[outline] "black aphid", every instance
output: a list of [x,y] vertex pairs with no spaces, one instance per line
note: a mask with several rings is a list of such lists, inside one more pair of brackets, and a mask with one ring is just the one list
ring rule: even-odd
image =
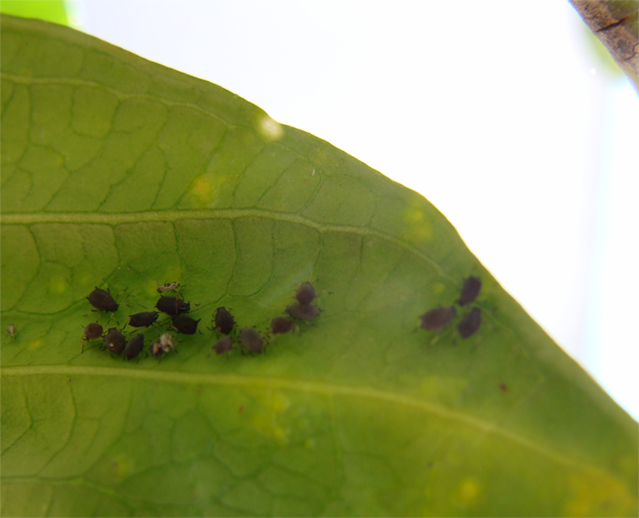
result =
[[295,296],[299,303],[304,305],[309,304],[315,299],[316,295],[315,290],[311,283],[307,281],[301,284],[297,291]]
[[172,318],[172,325],[173,329],[179,333],[191,335],[195,334],[197,330],[197,325],[200,320],[196,320],[186,315],[177,315]]
[[240,331],[240,339],[245,349],[249,352],[259,354],[263,351],[263,339],[259,333],[259,332],[252,328],[246,327]]
[[11,338],[14,338],[16,335],[16,328],[14,324],[10,324],[7,328],[6,331],[7,335]]
[[87,298],[91,305],[95,308],[100,311],[114,313],[118,310],[119,306],[109,292],[96,287],[90,294]]
[[481,310],[478,308],[473,308],[460,322],[457,327],[460,334],[462,338],[467,338],[473,335],[479,328],[481,324]]
[[168,333],[164,333],[151,345],[150,352],[152,357],[162,356],[167,353],[172,349],[177,350],[176,345],[174,341],[172,336]]
[[440,307],[430,310],[421,316],[421,327],[424,329],[429,331],[442,329],[449,325],[452,320],[454,319],[457,314],[456,308],[452,306],[450,307]]
[[311,320],[317,317],[320,313],[318,308],[310,304],[304,304],[296,303],[291,305],[286,308],[286,313],[292,317],[298,320],[306,321]]
[[177,296],[163,296],[157,301],[156,307],[159,311],[167,314],[171,316],[175,316],[180,314],[185,313],[190,311],[190,303],[186,302],[182,299]]
[[219,355],[227,352],[231,350],[233,342],[230,336],[226,335],[221,338],[212,346],[212,350],[216,352]]
[[168,283],[161,285],[158,284],[157,292],[161,294],[168,291],[179,291],[179,290],[181,283],[179,282],[171,282],[173,283]]
[[95,340],[103,337],[103,327],[98,323],[88,323],[84,328],[83,333],[84,331],[84,336],[82,339],[82,352],[84,347],[85,342],[89,340]]
[[144,336],[141,334],[136,334],[132,339],[128,341],[123,352],[124,357],[128,360],[130,360],[138,356],[142,350],[144,345]]
[[104,344],[106,349],[111,352],[118,355],[122,353],[126,345],[126,340],[124,336],[118,329],[114,328],[109,328],[105,337],[104,338]]
[[150,326],[158,319],[159,313],[153,311],[149,312],[141,312],[133,315],[129,315],[129,320],[128,324],[132,327],[139,328],[145,328]]
[[479,277],[470,276],[466,279],[462,288],[460,297],[457,303],[462,306],[466,305],[472,302],[476,299],[480,292],[482,283]]
[[235,325],[235,321],[233,317],[229,311],[224,307],[217,307],[214,319],[215,324],[215,328],[222,333],[228,335],[232,330]]
[[285,317],[280,316],[273,319],[271,323],[272,334],[281,334],[289,332],[295,326],[294,322]]

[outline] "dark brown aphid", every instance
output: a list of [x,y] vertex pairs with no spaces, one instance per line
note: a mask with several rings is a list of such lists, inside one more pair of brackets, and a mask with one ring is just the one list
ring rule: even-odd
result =
[[216,352],[219,355],[227,352],[231,350],[233,342],[230,336],[226,335],[221,338],[212,346],[212,350]]
[[161,294],[168,291],[179,291],[179,290],[181,283],[176,281],[177,282],[167,283],[162,285],[158,284],[157,292]]
[[473,308],[460,322],[457,327],[460,334],[463,339],[467,338],[473,335],[479,328],[481,324],[481,310],[478,308]]
[[295,296],[299,303],[303,305],[312,303],[316,296],[315,290],[311,283],[307,281],[301,284],[297,291]]
[[232,330],[235,325],[235,321],[233,317],[229,311],[224,307],[217,308],[214,320],[215,324],[215,328],[222,333],[228,335]]
[[197,325],[200,320],[196,320],[186,315],[177,315],[172,318],[172,325],[173,329],[179,333],[191,335],[195,334],[197,330]]
[[430,310],[421,316],[421,327],[426,330],[430,331],[442,329],[449,325],[452,320],[456,317],[457,313],[456,308],[452,306],[450,307],[440,307]]
[[294,327],[295,323],[285,317],[277,317],[272,320],[271,324],[272,334],[281,334],[289,332]]
[[16,328],[14,324],[10,324],[7,328],[6,331],[7,335],[11,338],[14,338],[16,335]]
[[472,302],[476,299],[480,292],[482,283],[480,277],[469,276],[465,281],[461,293],[459,300],[457,301],[459,305],[463,306],[468,304]]
[[145,328],[150,326],[158,319],[159,313],[153,311],[149,312],[141,312],[133,315],[129,315],[129,320],[128,324],[132,327],[139,328]]
[[141,334],[136,334],[132,339],[128,341],[123,352],[124,357],[128,360],[130,360],[138,356],[142,350],[144,345],[144,336]]
[[118,329],[114,328],[109,328],[105,337],[104,338],[104,343],[105,347],[108,351],[117,355],[122,353],[126,345],[126,340],[124,336]]
[[304,304],[296,303],[291,305],[286,308],[286,313],[292,317],[298,320],[306,321],[311,320],[317,317],[320,313],[318,308],[310,304]]
[[172,336],[168,333],[164,333],[151,345],[150,352],[152,357],[162,356],[167,353],[172,349],[177,350],[176,345],[174,341]]
[[84,346],[85,342],[89,340],[95,340],[103,337],[103,327],[98,323],[88,323],[84,328],[83,333],[84,331],[84,336],[82,339],[82,353]]
[[163,296],[157,301],[156,307],[159,311],[171,316],[175,316],[180,314],[185,313],[190,311],[190,303],[186,302],[182,299],[177,296]]
[[109,292],[96,287],[90,294],[87,298],[91,305],[95,308],[100,311],[114,313],[118,310],[119,306]]
[[505,382],[504,384],[503,382],[498,385],[499,390],[503,392],[507,392],[508,391],[508,387]]
[[259,354],[263,351],[263,339],[259,333],[259,332],[252,328],[246,327],[240,331],[240,339],[245,349],[249,352]]

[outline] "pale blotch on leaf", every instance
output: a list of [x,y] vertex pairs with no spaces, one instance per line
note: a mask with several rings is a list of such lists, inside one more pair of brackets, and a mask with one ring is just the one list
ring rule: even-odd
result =
[[257,411],[252,421],[253,426],[261,433],[272,438],[280,445],[287,445],[289,438],[289,430],[282,422],[284,412],[290,407],[290,399],[281,393],[273,393],[267,395],[259,401]]
[[32,350],[36,350],[42,347],[44,343],[42,339],[36,339],[27,344],[27,349]]
[[197,177],[193,182],[190,192],[198,203],[205,205],[212,203],[219,195],[219,189],[230,181],[229,177],[222,175],[215,175],[207,173]]
[[421,394],[425,397],[444,404],[453,404],[461,395],[468,383],[466,379],[454,377],[429,376],[422,379],[419,384]]
[[284,131],[281,125],[273,119],[267,115],[263,115],[258,121],[258,130],[261,136],[271,141],[279,140],[283,135]]
[[430,290],[432,294],[437,296],[442,294],[445,290],[445,286],[441,283],[436,282],[438,283],[432,283],[430,286]]
[[84,272],[75,276],[75,281],[77,285],[85,287],[86,286],[90,286],[93,288],[96,282],[94,276],[88,272]]
[[402,237],[409,242],[415,244],[424,243],[432,240],[433,234],[432,224],[426,217],[422,209],[417,207],[407,208],[403,215],[403,218],[406,225],[406,228],[402,234]]
[[596,516],[629,516],[636,511],[636,498],[628,492],[627,486],[605,472],[598,470],[592,470],[591,472],[572,476],[569,481],[568,493],[569,497],[565,505],[564,515],[577,517]]
[[213,197],[214,186],[212,181],[210,177],[204,176],[200,176],[194,180],[191,192],[201,203],[205,204],[210,203]]
[[462,481],[459,487],[458,495],[458,499],[460,503],[466,506],[475,504],[478,501],[481,494],[481,489],[479,484],[476,479],[469,478]]
[[64,293],[69,290],[69,285],[67,281],[63,277],[59,276],[53,276],[49,281],[49,285],[48,290],[51,295],[60,295]]
[[112,461],[111,466],[111,470],[114,477],[117,481],[122,481],[129,477],[129,476],[132,471],[132,459],[124,455],[120,455]]

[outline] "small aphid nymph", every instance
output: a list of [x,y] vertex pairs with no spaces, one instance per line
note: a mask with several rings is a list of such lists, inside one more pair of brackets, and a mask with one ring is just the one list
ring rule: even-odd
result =
[[100,311],[114,313],[118,310],[119,304],[117,303],[109,292],[96,287],[90,294],[87,298],[91,305],[95,308]]
[[215,329],[224,334],[228,335],[232,330],[235,325],[235,320],[231,313],[224,307],[217,307],[214,319],[215,325]]
[[467,338],[471,336],[476,332],[477,332],[481,324],[481,310],[478,308],[473,308],[460,322],[457,327],[460,334],[463,339]]
[[177,282],[167,283],[162,285],[158,284],[157,292],[161,294],[165,292],[169,292],[172,291],[176,292],[180,290],[181,283],[176,281]]
[[146,328],[153,324],[157,319],[160,313],[153,311],[149,312],[141,312],[133,315],[129,315],[129,320],[128,324],[132,327],[139,328]]
[[296,293],[296,298],[300,304],[304,305],[309,304],[315,299],[316,295],[315,290],[311,283],[307,281],[301,284]]
[[421,327],[428,331],[443,329],[450,324],[457,314],[456,308],[452,306],[450,307],[439,307],[428,311],[421,316]]
[[259,354],[262,352],[264,343],[263,339],[259,332],[252,328],[246,327],[240,331],[240,339],[244,348],[249,352]]
[[273,334],[283,334],[289,332],[295,326],[294,322],[289,319],[285,317],[280,316],[273,319],[271,323],[271,329]]
[[95,340],[103,337],[103,327],[98,323],[89,323],[83,328],[84,336],[82,339],[82,353],[84,346],[85,342],[89,340]]
[[7,328],[6,331],[7,335],[11,338],[14,338],[16,335],[16,328],[14,324],[10,324]]
[[142,350],[144,346],[144,335],[140,334],[136,334],[132,339],[128,341],[123,352],[124,357],[128,360],[130,360],[138,356]]
[[212,350],[216,352],[217,355],[222,354],[231,351],[233,343],[231,336],[226,335],[221,338],[212,346]]
[[106,336],[104,338],[104,343],[105,347],[108,351],[117,355],[122,353],[126,345],[126,340],[124,336],[118,329],[113,327],[108,329]]
[[173,336],[168,333],[164,333],[151,345],[150,352],[152,357],[162,356],[167,353],[172,349],[177,350],[176,345],[173,339]]
[[294,304],[287,307],[285,311],[290,316],[295,319],[305,321],[311,320],[316,318],[321,313],[317,307],[310,304],[300,304],[299,302]]
[[174,316],[184,313],[190,312],[190,303],[186,302],[182,299],[177,296],[172,296],[164,296],[159,299],[156,305],[156,307],[159,311],[169,315]]
[[481,289],[482,283],[479,277],[470,276],[466,279],[462,288],[460,297],[457,302],[461,306],[463,306],[473,302],[477,297]]
[[172,318],[172,325],[173,329],[179,333],[184,334],[192,335],[196,333],[199,320],[195,320],[187,315],[177,315]]

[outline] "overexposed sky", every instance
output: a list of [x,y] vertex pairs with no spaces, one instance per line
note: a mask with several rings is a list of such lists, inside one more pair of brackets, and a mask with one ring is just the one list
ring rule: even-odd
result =
[[634,374],[639,363],[639,338],[631,332],[639,314],[639,278],[632,268],[639,263],[639,251],[628,242],[639,222],[637,148],[639,140],[639,99],[625,79],[609,76],[586,46],[582,22],[567,0],[539,0],[535,2],[459,0],[453,3],[434,0],[384,2],[344,0],[197,1],[193,0],[83,0],[73,3],[81,29],[149,59],[219,84],[263,108],[275,119],[317,135],[406,186],[419,191],[446,215],[478,258],[541,325],[635,416],[639,418],[639,387]]

